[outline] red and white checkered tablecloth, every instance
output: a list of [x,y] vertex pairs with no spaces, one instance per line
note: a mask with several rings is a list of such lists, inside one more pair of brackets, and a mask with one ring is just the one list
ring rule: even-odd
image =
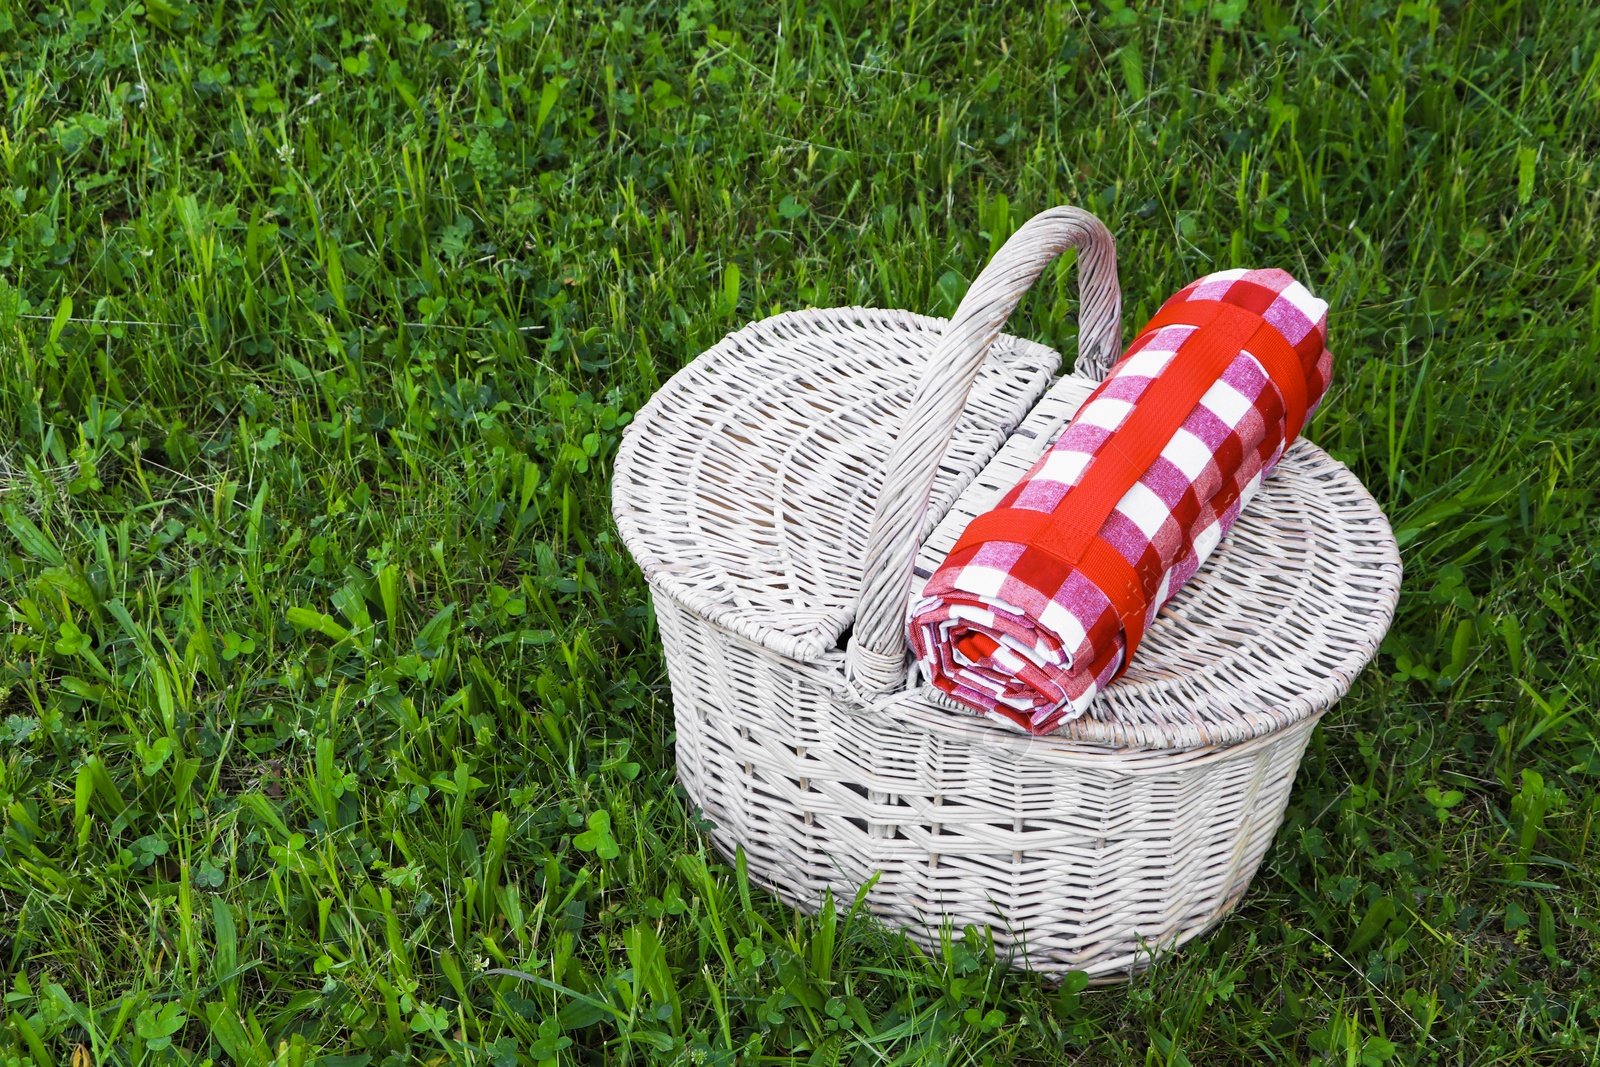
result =
[[[1205,562],[1320,401],[1330,381],[1332,356],[1326,349],[1326,305],[1282,270],[1236,270],[1207,274],[1169,299],[1042,458],[988,515],[976,518],[912,607],[909,622],[910,645],[930,683],[968,706],[1034,733],[1045,733],[1088,712],[1097,692],[1121,672],[1127,651],[1160,609]],[[1074,540],[1071,524],[1102,513],[1105,521]],[[1126,573],[1124,593],[1102,589]],[[1110,470],[1136,463],[1120,483]],[[1164,423],[1156,408],[1174,409]],[[1106,499],[1099,512],[1088,496]],[[1163,426],[1156,441],[1145,429]]]

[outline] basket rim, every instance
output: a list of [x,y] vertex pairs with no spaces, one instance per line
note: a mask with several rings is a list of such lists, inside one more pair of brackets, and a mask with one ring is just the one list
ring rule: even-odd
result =
[[[1154,678],[1138,664],[1101,694],[1091,712],[1045,735],[1032,735],[1005,721],[981,714],[948,698],[913,674],[905,688],[875,699],[860,694],[849,682],[844,652],[832,648],[809,663],[782,657],[808,671],[852,713],[936,735],[956,745],[1006,749],[1065,767],[1115,766],[1120,772],[1159,771],[1271,737],[1328,711],[1347,691],[1371,657],[1353,640],[1341,668],[1301,673],[1293,700],[1257,706],[1212,722],[1201,719],[1132,721],[1117,717],[1117,711],[1170,703],[1175,690],[1186,699],[1208,698],[1219,712],[1240,711],[1226,702],[1241,695],[1239,687],[1201,690],[1195,681],[1204,671]],[[1305,440],[1297,442],[1267,480],[1262,491],[1315,477],[1336,480],[1366,506],[1346,510],[1371,529],[1357,560],[1348,555],[1331,563],[1362,576],[1365,598],[1372,605],[1360,630],[1373,652],[1392,619],[1404,570],[1396,542],[1382,511],[1350,470],[1318,447]],[[1165,632],[1193,599],[1209,590],[1209,578],[1238,551],[1230,535],[1180,593],[1161,609],[1144,652],[1157,652],[1167,638]],[[729,639],[760,648],[764,655],[772,650],[712,620],[705,620]],[[652,591],[693,612],[667,589],[652,581]],[[1310,574],[1329,578],[1326,567]]]

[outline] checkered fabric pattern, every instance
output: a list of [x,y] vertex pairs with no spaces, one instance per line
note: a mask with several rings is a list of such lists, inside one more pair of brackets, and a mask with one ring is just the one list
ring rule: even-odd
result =
[[[931,577],[908,619],[911,646],[929,683],[972,708],[1034,733],[1044,733],[1089,712],[1096,694],[1120,672],[1128,639],[1111,599],[1076,569],[1026,544],[989,540],[955,550]],[[1162,575],[1146,612],[1145,625],[1208,558],[1287,446],[1285,400],[1259,360],[1242,349],[1204,394],[1147,470],[1119,501],[1097,534],[1139,573]],[[1141,334],[1055,443],[998,505],[1050,513],[1073,506],[1073,491],[1094,458],[1197,327],[1167,324]],[[1222,301],[1259,315],[1293,347],[1306,377],[1307,420],[1330,383],[1332,357],[1325,347],[1327,306],[1282,270],[1239,270],[1211,273],[1184,288],[1167,302]]]

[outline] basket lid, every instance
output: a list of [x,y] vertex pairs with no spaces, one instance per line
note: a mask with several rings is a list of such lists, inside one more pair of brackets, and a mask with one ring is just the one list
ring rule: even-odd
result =
[[[809,662],[834,647],[852,621],[862,581],[862,557],[887,458],[927,363],[943,335],[946,320],[901,311],[850,308],[788,312],[752,324],[724,338],[671,378],[634,417],[616,457],[612,505],[620,535],[658,595],[665,594],[709,620],[790,659]],[[934,483],[922,536],[927,534],[1028,413],[1059,366],[1060,355],[1043,345],[1002,334],[991,347]]]

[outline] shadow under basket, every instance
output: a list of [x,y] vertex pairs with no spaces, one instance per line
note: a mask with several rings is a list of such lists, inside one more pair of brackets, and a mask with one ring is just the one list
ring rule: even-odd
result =
[[[1277,831],[1310,732],[1375,653],[1391,620],[1402,577],[1398,550],[1383,513],[1348,469],[1305,440],[1292,445],[1208,563],[1158,615],[1128,672],[1102,694],[1088,714],[1046,737],[1027,736],[975,714],[922,683],[904,650],[904,610],[973,516],[991,508],[1043,453],[1110,366],[1121,334],[1113,242],[1103,226],[1082,211],[1059,207],[1034,218],[1001,249],[950,320],[861,308],[783,313],[731,334],[675,375],[636,416],[617,455],[612,504],[619,531],[650,583],[671,684],[679,777],[724,855],[743,848],[751,877],[796,906],[815,911],[826,888],[848,900],[876,874],[867,905],[878,918],[928,945],[944,926],[986,925],[1016,965],[1055,975],[1078,969],[1101,981],[1127,976],[1212,926],[1238,903]],[[1065,248],[1077,248],[1082,299],[1077,370],[1051,384],[1060,356],[1044,346],[998,333],[1007,315],[1042,269]]]

